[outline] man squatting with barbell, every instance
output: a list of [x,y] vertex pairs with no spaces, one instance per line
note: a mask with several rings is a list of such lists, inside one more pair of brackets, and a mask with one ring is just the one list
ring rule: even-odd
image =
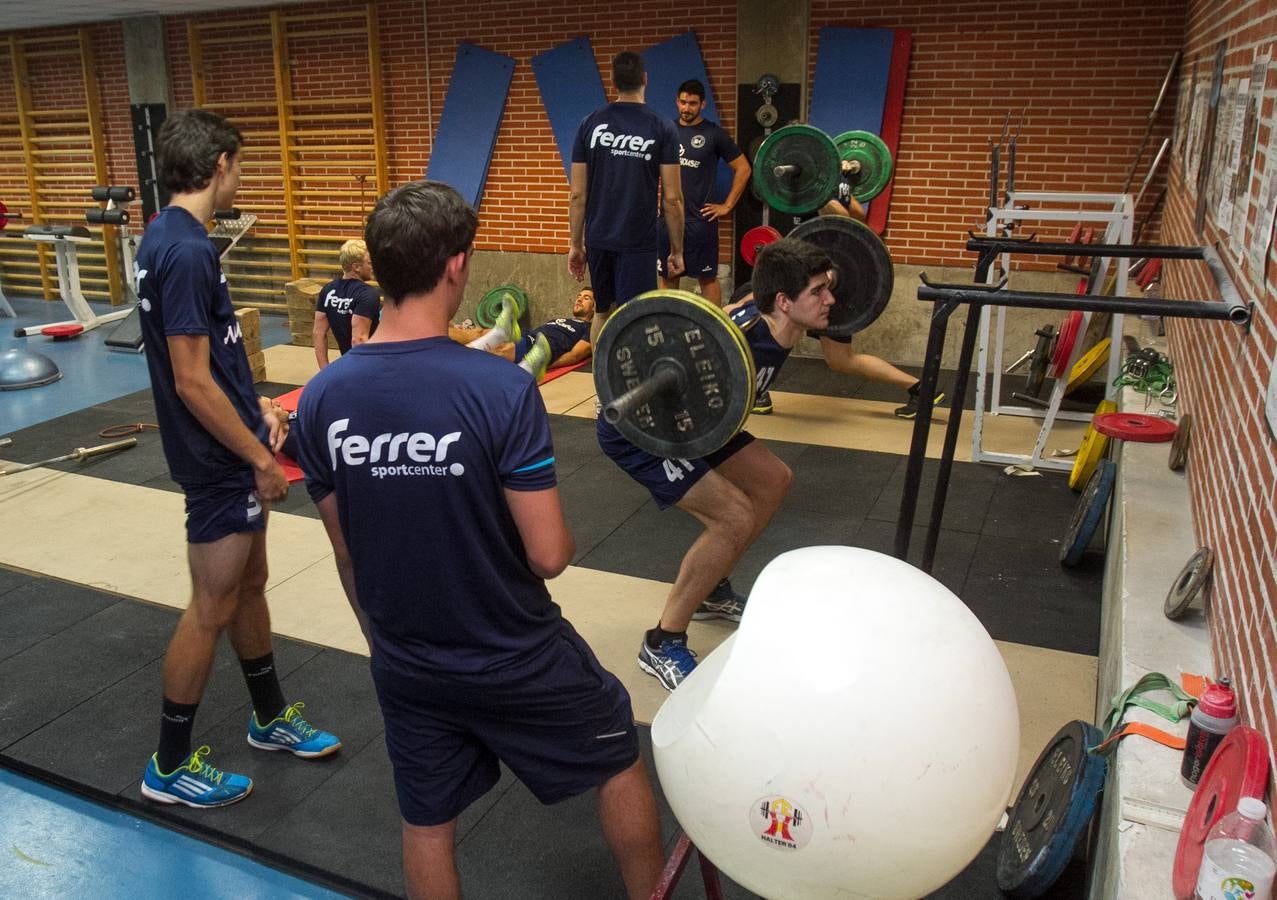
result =
[[[596,425],[598,440],[606,455],[649,491],[661,509],[676,505],[703,523],[704,529],[684,556],[657,625],[645,633],[637,663],[671,692],[697,665],[688,644],[686,630],[691,619],[719,618],[740,622],[746,600],[728,589],[727,598],[717,596],[735,564],[763,531],[791,487],[792,470],[747,431],[741,431],[718,450],[701,459],[666,459],[638,449],[600,415]],[[831,291],[832,260],[813,244],[784,237],[761,250],[753,274],[754,298],[727,306],[726,311],[744,334],[755,364],[759,393],[766,390],[805,331],[826,328],[835,299]]]

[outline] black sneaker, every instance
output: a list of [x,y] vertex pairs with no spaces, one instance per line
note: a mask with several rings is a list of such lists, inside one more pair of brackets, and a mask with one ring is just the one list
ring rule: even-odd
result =
[[717,618],[739,623],[741,619],[747,603],[747,598],[735,592],[728,579],[722,579],[708,596],[698,607],[691,617],[695,620],[705,620]]
[[756,415],[770,415],[773,411],[773,405],[771,400],[769,391],[765,391],[756,396],[755,403],[752,409],[752,413]]
[[[908,398],[905,405],[894,410],[894,416],[904,419],[911,419],[915,418],[918,411],[919,403],[919,393],[918,386],[916,383],[908,392]],[[933,406],[939,406],[945,398],[944,392],[938,391],[933,402]]]

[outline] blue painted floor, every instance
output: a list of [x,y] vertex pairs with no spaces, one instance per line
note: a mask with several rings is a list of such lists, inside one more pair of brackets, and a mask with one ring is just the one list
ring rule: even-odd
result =
[[[103,343],[117,324],[113,322],[71,340],[55,341],[44,336],[14,337],[14,328],[66,320],[71,315],[63,303],[8,296],[18,318],[0,318],[0,352],[15,347],[32,350],[53,360],[64,375],[59,381],[41,387],[12,391],[0,391],[0,436],[8,433],[148,388],[149,378],[144,355],[107,349]],[[291,338],[286,318],[272,315],[262,317],[262,348],[290,342]],[[99,315],[112,310],[107,304],[90,304]]]
[[0,768],[0,897],[93,897],[99,900],[117,898],[198,896],[202,898],[336,898],[342,896],[235,854]]

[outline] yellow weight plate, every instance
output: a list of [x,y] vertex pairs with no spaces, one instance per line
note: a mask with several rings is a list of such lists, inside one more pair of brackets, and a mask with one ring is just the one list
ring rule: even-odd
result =
[[1100,341],[1077,361],[1071,370],[1065,390],[1066,395],[1072,392],[1082,385],[1089,381],[1100,368],[1107,363],[1111,345],[1111,338],[1105,337]]
[[[1106,450],[1109,438],[1095,429],[1092,424],[1088,424],[1087,428],[1075,457],[1074,464],[1069,477],[1069,487],[1076,491],[1082,491]],[[1096,407],[1095,416],[1116,411],[1116,405],[1113,401],[1104,400]]]

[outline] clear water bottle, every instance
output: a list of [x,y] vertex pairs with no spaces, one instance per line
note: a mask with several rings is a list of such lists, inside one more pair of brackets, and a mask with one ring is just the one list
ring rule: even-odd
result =
[[1277,843],[1265,820],[1267,809],[1261,800],[1251,797],[1242,797],[1236,811],[1225,816],[1209,834],[1205,845],[1195,893],[1196,900],[1270,900],[1277,864]]

